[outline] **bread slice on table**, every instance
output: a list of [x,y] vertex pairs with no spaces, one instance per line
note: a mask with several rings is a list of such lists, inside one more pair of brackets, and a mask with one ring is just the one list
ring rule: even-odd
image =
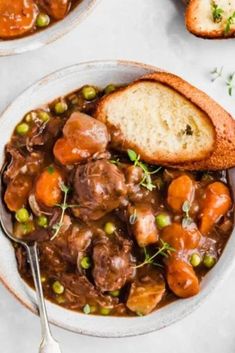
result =
[[190,0],[187,7],[185,16],[186,26],[189,31],[197,36],[201,37],[214,39],[219,38],[230,38],[235,36],[235,0]]
[[235,122],[227,112],[208,96],[182,79],[172,74],[164,72],[157,72],[141,78],[137,81],[106,96],[99,103],[95,114],[96,118],[106,123],[111,135],[112,145],[119,150],[133,149],[140,155],[141,159],[149,163],[157,164],[191,170],[220,169],[226,169],[235,166]]

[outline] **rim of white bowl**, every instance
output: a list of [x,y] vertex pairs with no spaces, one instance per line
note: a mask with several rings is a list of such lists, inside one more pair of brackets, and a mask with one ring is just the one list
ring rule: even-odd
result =
[[85,19],[95,7],[101,0],[82,0],[65,18],[53,24],[46,29],[32,34],[25,37],[8,40],[0,40],[0,56],[8,56],[22,54],[22,53],[34,50],[51,43],[55,41],[63,36],[69,32]]
[[[73,332],[90,336],[108,338],[115,338],[128,337],[150,333],[164,328],[182,319],[196,309],[199,305],[203,303],[210,293],[229,275],[235,264],[235,258],[232,250],[235,246],[235,229],[234,229],[216,266],[210,271],[202,282],[202,288],[200,293],[196,296],[188,299],[178,300],[162,308],[155,311],[148,316],[135,318],[125,317],[126,318],[112,317],[88,316],[91,320],[97,320],[97,328],[104,319],[109,326],[114,322],[123,322],[128,320],[131,324],[138,320],[139,325],[131,325],[126,329],[120,329],[116,331],[104,330],[85,329],[73,326],[68,322],[63,322],[66,320],[57,320],[49,316],[49,321],[53,324],[57,326]],[[48,82],[55,81],[77,72],[85,70],[90,70],[98,68],[102,69],[106,71],[115,67],[132,68],[138,68],[146,71],[146,73],[154,71],[159,71],[160,69],[154,66],[144,64],[125,60],[99,60],[95,61],[84,62],[58,70],[46,76],[26,89],[19,95],[15,99],[0,115],[0,119],[3,119],[6,114],[11,110],[11,106],[21,99],[31,91],[37,90],[40,86],[47,85]],[[33,313],[39,315],[32,297],[29,305],[29,301],[19,295],[13,285],[4,275],[0,270],[0,280],[3,284],[13,295],[16,299]],[[161,311],[164,318],[159,324],[156,319],[156,324],[148,325],[148,318],[159,315]],[[229,171],[229,174],[233,192],[233,197],[235,200],[235,168]],[[64,313],[71,313],[70,310],[62,308],[48,301],[51,305]],[[84,315],[76,312],[72,312],[81,319]],[[205,285],[205,279],[209,282]],[[30,290],[33,294],[35,293],[31,288]]]

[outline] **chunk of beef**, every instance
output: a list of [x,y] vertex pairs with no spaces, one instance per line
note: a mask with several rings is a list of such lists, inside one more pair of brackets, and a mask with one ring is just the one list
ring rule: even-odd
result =
[[78,204],[79,207],[73,209],[74,215],[86,221],[89,220],[97,220],[104,216],[107,213],[119,207],[124,199],[127,192],[124,175],[117,167],[106,160],[97,160],[99,161],[90,162],[85,165],[78,166],[75,172],[73,183],[74,189],[73,203]]
[[51,16],[56,20],[60,20],[64,18],[68,12],[70,8],[71,4],[71,0],[38,0],[39,3],[46,11]]
[[94,243],[93,256],[94,267],[93,270],[93,275],[96,286],[102,291],[109,291],[118,290],[122,288],[126,283],[132,279],[135,274],[134,260],[131,254],[131,247],[132,245],[130,241],[119,236],[117,236],[110,238],[105,236],[100,238]]

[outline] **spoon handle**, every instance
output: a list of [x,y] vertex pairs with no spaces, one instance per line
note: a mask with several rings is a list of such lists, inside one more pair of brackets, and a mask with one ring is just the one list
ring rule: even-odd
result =
[[38,307],[40,318],[41,323],[42,341],[39,349],[39,353],[61,353],[60,347],[56,341],[52,337],[49,325],[47,314],[41,281],[39,262],[38,255],[37,242],[34,245],[26,247],[29,260],[33,277],[35,287],[38,301]]

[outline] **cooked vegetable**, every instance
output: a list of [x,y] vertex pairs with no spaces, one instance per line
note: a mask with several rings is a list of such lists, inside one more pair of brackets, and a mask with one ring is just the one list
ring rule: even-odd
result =
[[40,216],[39,216],[37,220],[37,224],[41,227],[46,228],[48,225],[48,220],[46,216],[42,215]]
[[169,215],[165,213],[159,213],[156,217],[156,223],[158,228],[161,229],[162,229],[167,226],[171,224],[171,219]]
[[45,13],[39,13],[36,20],[36,26],[41,28],[44,27],[48,26],[50,22],[50,17]]
[[82,258],[80,262],[81,267],[84,269],[89,269],[91,266],[91,259],[87,256],[86,256]]
[[206,254],[203,259],[203,264],[208,268],[212,268],[214,266],[216,262],[216,258],[213,256],[209,254]]
[[22,135],[26,135],[29,131],[29,125],[26,123],[22,123],[18,125],[17,124],[16,131],[18,134],[24,136]]
[[201,221],[199,229],[203,235],[207,235],[212,228],[221,218],[221,217],[225,215],[230,208],[232,204],[232,200],[231,199],[229,190],[227,186],[221,182],[215,182],[208,185],[205,192],[205,197],[202,201],[201,212]]
[[190,262],[193,267],[196,267],[200,265],[201,263],[201,256],[197,253],[193,253],[190,258]]
[[57,114],[63,114],[66,110],[67,112],[68,107],[67,103],[64,101],[60,101],[56,103],[54,109]]
[[172,257],[167,264],[167,282],[171,290],[179,297],[186,298],[197,294],[200,290],[199,281],[191,265],[187,264],[187,263],[176,257]]
[[97,93],[95,88],[91,86],[85,86],[84,88],[83,86],[82,93],[84,98],[88,101],[92,100],[96,98]]
[[18,210],[17,211],[15,215],[16,218],[18,222],[22,223],[26,223],[29,219],[30,216],[28,210],[26,208],[22,208]]
[[168,191],[167,202],[174,212],[181,213],[184,202],[187,201],[190,203],[193,202],[195,189],[193,180],[187,175],[185,174],[173,180],[170,185],[168,189]]
[[48,171],[46,168],[38,178],[36,182],[35,189],[35,195],[37,200],[43,204],[48,207],[52,207],[59,203],[61,203],[60,202],[62,198],[62,192],[60,186],[63,180],[62,175],[58,169],[56,168],[55,167],[53,172]]
[[112,222],[107,222],[104,227],[104,230],[107,235],[110,235],[114,233],[116,229],[116,227],[114,223]]
[[54,292],[54,293],[59,295],[63,294],[65,289],[63,285],[58,281],[55,281],[52,286],[52,288]]
[[128,211],[130,216],[134,213],[136,214],[136,218],[135,222],[131,225],[133,232],[137,242],[140,247],[144,247],[148,245],[155,244],[157,243],[159,237],[154,215],[150,205],[145,204],[141,204],[139,205],[135,205],[134,208],[130,206]]
[[105,94],[109,94],[116,90],[117,87],[115,85],[111,84],[107,85],[109,86],[106,86],[105,90]]
[[49,121],[50,119],[50,114],[48,112],[44,111],[39,111],[38,114],[39,119],[43,121],[45,123]]
[[111,310],[110,308],[101,307],[100,310],[100,314],[105,316],[110,314]]
[[198,247],[201,236],[200,232],[199,232],[195,223],[193,223],[186,228],[183,228],[181,224],[177,223],[172,223],[172,224],[168,226],[163,229],[161,235],[161,239],[165,242],[169,244],[175,249],[177,250],[194,249]]

